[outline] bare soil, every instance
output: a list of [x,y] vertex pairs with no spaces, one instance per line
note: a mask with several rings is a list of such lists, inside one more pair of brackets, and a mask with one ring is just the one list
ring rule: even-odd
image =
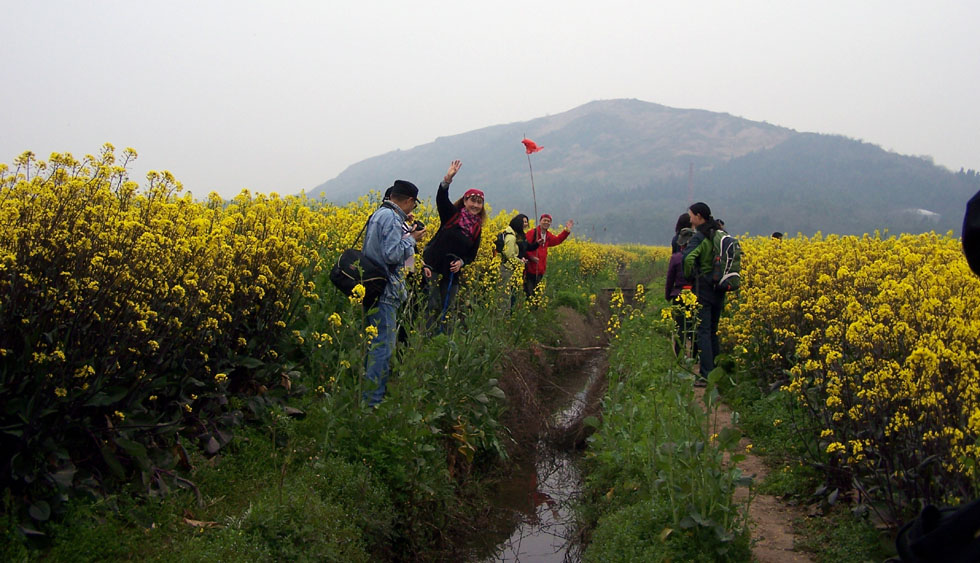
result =
[[[749,487],[738,487],[734,494],[734,500],[739,503],[750,499],[749,514],[753,545],[753,559],[761,563],[800,563],[813,561],[808,553],[794,550],[795,537],[792,522],[806,515],[800,508],[786,504],[774,496],[756,493],[750,495]],[[760,457],[746,452],[745,459],[738,464],[744,475],[751,476],[756,484],[767,478],[768,469]],[[727,405],[721,403],[711,422],[713,433],[731,425],[731,412]],[[695,394],[698,400],[703,403],[704,388],[695,388]],[[750,441],[744,437],[740,440],[740,449],[744,452]]]

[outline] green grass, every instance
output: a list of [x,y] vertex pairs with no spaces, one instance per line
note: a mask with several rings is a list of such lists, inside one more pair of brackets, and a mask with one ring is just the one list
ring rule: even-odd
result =
[[[74,501],[65,518],[50,527],[51,540],[45,558],[55,561],[93,561],[127,559],[137,556],[148,561],[289,560],[320,559],[354,561],[372,561],[372,553],[381,553],[390,539],[393,514],[388,492],[373,476],[370,470],[337,458],[320,458],[316,444],[298,438],[284,447],[274,446],[270,428],[249,428],[240,433],[227,454],[215,459],[194,458],[195,469],[187,476],[200,487],[201,503],[192,491],[181,491],[162,499],[147,498],[125,491],[96,501]],[[310,432],[316,423],[297,425]]]
[[856,517],[846,506],[837,505],[823,517],[805,519],[797,524],[796,529],[799,535],[796,543],[801,549],[811,552],[816,563],[856,562],[880,562],[897,555],[891,536],[875,528],[869,518]]
[[[624,324],[610,352],[609,389],[603,403],[602,421],[588,448],[585,499],[580,509],[584,522],[594,522],[591,540],[584,553],[585,561],[744,561],[750,557],[748,532],[743,509],[732,501],[732,493],[741,480],[740,472],[723,464],[723,450],[734,453],[739,437],[736,431],[725,431],[716,436],[707,436],[707,413],[694,397],[691,376],[680,367],[669,348],[669,329],[659,325],[660,313],[653,308],[643,316],[635,315]],[[717,397],[713,383],[708,386],[706,395],[710,401]],[[656,295],[654,288],[647,295]]]

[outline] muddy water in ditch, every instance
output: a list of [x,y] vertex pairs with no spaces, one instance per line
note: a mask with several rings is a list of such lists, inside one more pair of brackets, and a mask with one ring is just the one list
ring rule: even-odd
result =
[[471,560],[483,562],[566,562],[579,560],[579,549],[574,537],[577,528],[573,508],[581,489],[581,475],[577,467],[578,453],[558,446],[546,436],[561,436],[573,424],[581,419],[588,391],[600,378],[602,356],[594,354],[576,369],[555,373],[554,380],[545,392],[543,404],[551,406],[550,428],[540,436],[532,453],[518,462],[518,466],[510,477],[499,484],[495,493],[493,522],[476,541],[480,555]]

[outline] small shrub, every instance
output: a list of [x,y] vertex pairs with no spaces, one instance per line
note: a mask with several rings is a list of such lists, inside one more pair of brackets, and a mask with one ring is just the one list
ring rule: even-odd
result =
[[588,314],[589,300],[587,296],[570,291],[558,291],[553,302],[553,307],[558,307],[563,306],[571,308],[583,315]]

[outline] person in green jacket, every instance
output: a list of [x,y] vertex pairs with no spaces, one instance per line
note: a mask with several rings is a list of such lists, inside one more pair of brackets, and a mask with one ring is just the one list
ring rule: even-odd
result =
[[694,281],[695,293],[701,306],[696,338],[696,342],[700,352],[699,382],[703,382],[707,375],[715,367],[714,359],[719,352],[720,346],[717,331],[721,313],[724,306],[725,293],[716,289],[711,279],[714,255],[713,239],[715,232],[721,228],[712,216],[709,206],[701,201],[690,206],[688,210],[692,225],[697,230],[686,248],[683,261],[685,276]]

